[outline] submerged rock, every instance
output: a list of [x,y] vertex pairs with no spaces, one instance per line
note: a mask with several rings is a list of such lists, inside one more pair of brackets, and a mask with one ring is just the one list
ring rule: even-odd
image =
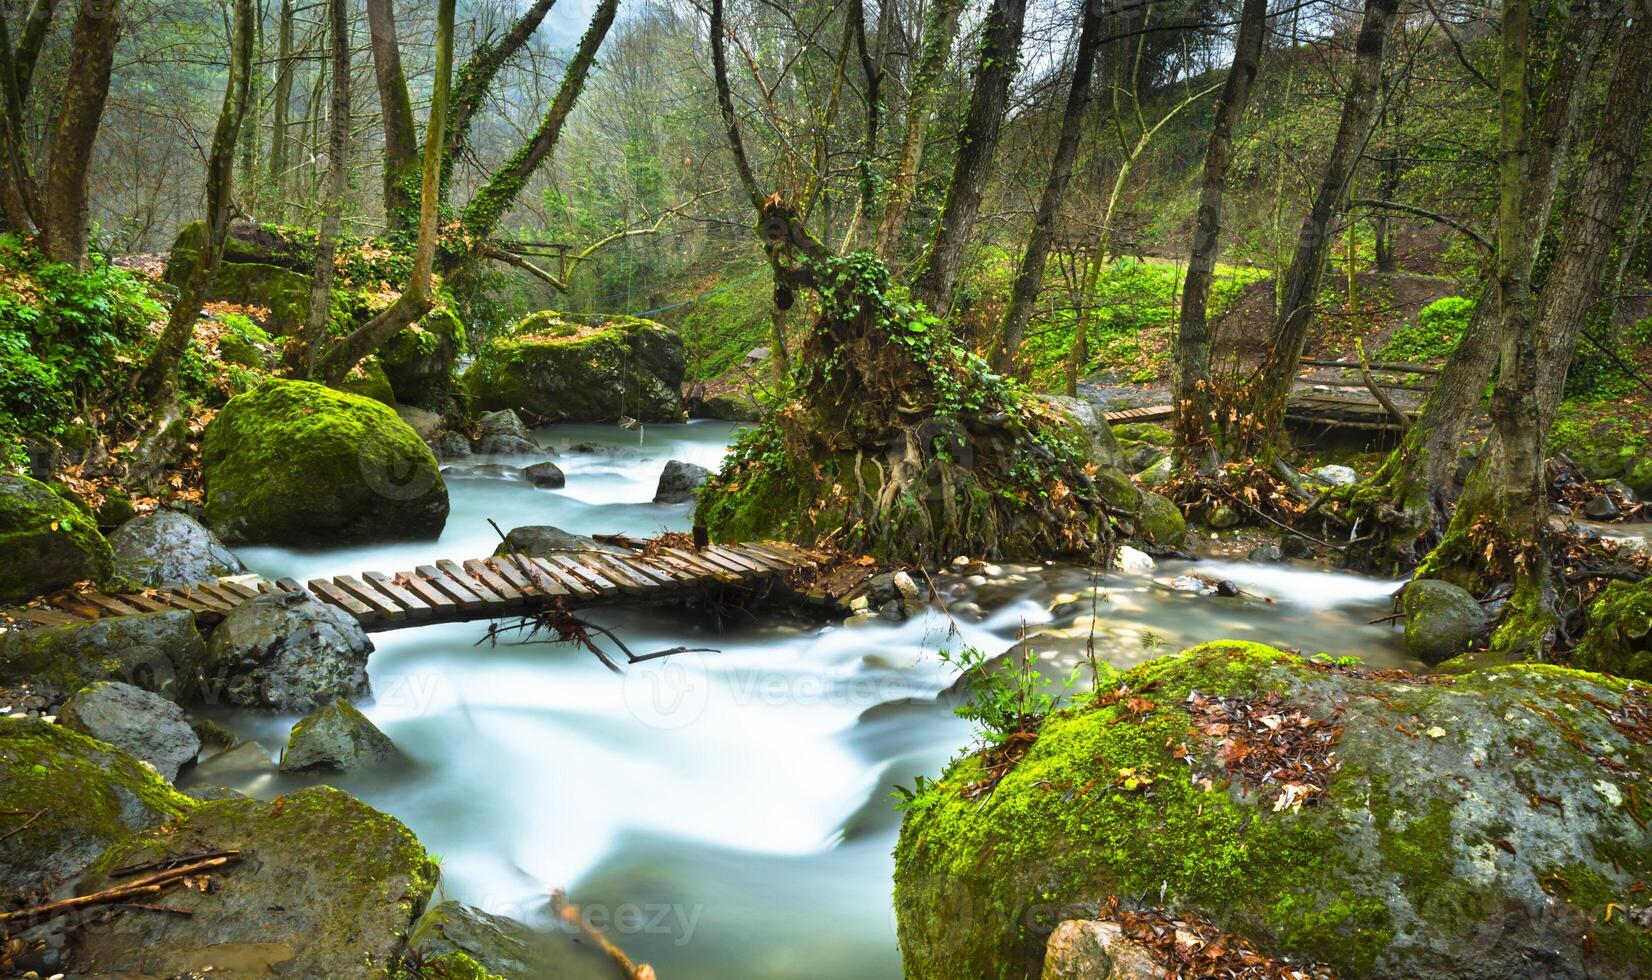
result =
[[272,381],[251,392],[233,398],[206,429],[203,448],[207,524],[226,541],[234,543],[327,544],[436,537],[445,523],[449,509],[448,494],[431,451],[410,427],[385,405],[308,382]]
[[485,455],[496,454],[528,454],[545,452],[532,438],[528,430],[515,411],[506,409],[483,414],[479,420],[480,436],[474,447],[476,453]]
[[256,742],[246,741],[229,747],[200,761],[188,776],[188,784],[182,791],[192,797],[206,799],[226,798],[220,790],[230,784],[245,785],[264,777],[272,776],[278,771],[267,750]]
[[160,588],[178,585],[215,582],[222,577],[246,573],[245,565],[210,530],[189,516],[176,511],[159,510],[126,522],[108,537],[115,559],[115,573],[147,587]]
[[98,620],[82,623],[8,631],[0,635],[0,684],[33,683],[44,696],[60,700],[97,681],[120,681],[180,702],[197,695],[206,658],[206,645],[197,630],[192,612],[177,610]]
[[113,562],[110,546],[97,529],[96,519],[47,486],[28,477],[0,472],[0,556],[0,606],[17,603],[83,580],[103,580],[109,576]]
[[175,781],[182,766],[194,762],[202,744],[176,703],[139,688],[119,682],[100,681],[81,689],[66,702],[59,715],[59,722],[70,729],[107,743],[152,766],[169,782]]
[[527,466],[523,471],[524,477],[536,487],[543,489],[555,489],[564,487],[566,483],[566,477],[562,470],[554,463],[546,461]]
[[278,766],[283,773],[322,768],[346,771],[381,764],[397,758],[400,754],[390,739],[349,702],[339,699],[303,718],[292,729]]
[[182,888],[166,893],[165,904],[192,913],[187,922],[163,915],[125,915],[75,931],[64,953],[71,972],[79,974],[163,976],[186,975],[211,964],[230,974],[341,978],[382,975],[397,964],[407,933],[436,886],[437,865],[403,824],[338,790],[317,785],[291,793],[274,802],[234,799],[196,804],[175,828],[141,834],[110,849],[76,888],[81,895],[117,884],[109,870],[205,850],[240,850],[243,860],[213,873],[211,891]]
[[307,711],[339,698],[360,698],[370,694],[366,665],[373,647],[359,624],[345,613],[302,592],[265,594],[246,601],[230,612],[214,630],[207,648],[207,672],[214,689],[206,693],[236,705],[285,711]]
[[1652,581],[1645,580],[1635,583],[1610,581],[1588,608],[1588,626],[1571,659],[1572,665],[1583,669],[1600,671],[1643,681],[1652,681]]
[[485,977],[518,978],[557,978],[563,980],[611,980],[615,975],[614,960],[560,921],[550,931],[538,931],[513,920],[448,900],[427,910],[417,921],[408,939],[409,950],[423,966],[423,977],[462,980]]
[[1430,979],[1530,976],[1535,963],[1550,978],[1645,976],[1652,950],[1646,930],[1618,911],[1647,904],[1636,883],[1652,873],[1652,835],[1631,812],[1630,789],[1652,775],[1652,699],[1613,678],[1545,666],[1502,667],[1450,678],[1395,681],[1309,662],[1263,646],[1222,640],[1142,665],[1106,684],[1106,695],[1050,716],[1015,763],[992,773],[980,753],[955,762],[941,781],[908,804],[896,855],[895,900],[905,970],[912,976],[1027,976],[1039,972],[1052,929],[1067,919],[1090,919],[1114,897],[1128,909],[1154,905],[1197,917],[1254,942],[1264,955],[1328,963],[1343,976]]
[[1401,611],[1405,618],[1405,646],[1408,654],[1433,666],[1464,652],[1488,631],[1488,617],[1474,596],[1461,587],[1440,580],[1420,579],[1406,584],[1401,595]]
[[657,489],[653,501],[660,504],[671,504],[687,502],[694,499],[695,491],[707,481],[711,473],[703,466],[676,460],[672,460],[667,462],[658,482]]
[[488,342],[463,377],[475,407],[483,410],[520,409],[548,419],[578,422],[613,422],[624,416],[647,422],[678,421],[682,416],[681,387],[685,370],[682,338],[675,332],[645,319],[619,318],[600,325],[574,324],[552,310],[525,317],[508,335]]
[[109,847],[132,833],[175,819],[189,807],[190,801],[173,790],[156,772],[109,745],[63,727],[38,720],[0,719],[0,811],[0,832],[10,835],[0,848],[0,904],[33,885],[51,885],[80,871]]

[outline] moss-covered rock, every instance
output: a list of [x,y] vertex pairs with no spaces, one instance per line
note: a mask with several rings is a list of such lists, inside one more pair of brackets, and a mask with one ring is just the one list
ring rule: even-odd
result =
[[[309,262],[298,245],[254,224],[243,222],[234,224],[226,240],[222,261],[207,294],[207,299],[268,310],[262,326],[274,333],[287,334],[306,321],[310,288]],[[204,221],[194,221],[182,228],[173,244],[165,272],[166,281],[180,288],[194,269],[205,241],[206,230]]]
[[1652,682],[1652,581],[1644,580],[1636,583],[1617,581],[1609,583],[1588,607],[1588,626],[1571,659],[1572,665],[1582,669],[1603,672]]
[[[1262,645],[1220,641],[1144,664],[1107,685],[1110,694],[1047,718],[1032,745],[989,792],[961,792],[986,775],[982,755],[966,756],[908,806],[895,856],[898,929],[908,976],[1022,977],[1038,973],[1049,931],[1064,919],[1091,918],[1112,899],[1192,914],[1252,940],[1267,954],[1331,963],[1344,977],[1444,978],[1522,976],[1537,962],[1550,977],[1632,977],[1652,970],[1652,935],[1606,908],[1635,904],[1634,883],[1652,872],[1652,836],[1636,813],[1632,788],[1652,774],[1652,749],[1646,735],[1652,704],[1644,692],[1603,676],[1544,666],[1504,667],[1449,679],[1394,681],[1308,662]],[[1186,704],[1192,694],[1263,701],[1269,714],[1309,716],[1331,740],[1294,746],[1307,758],[1331,766],[1322,796],[1292,807],[1284,785],[1303,777],[1283,771],[1272,782],[1251,784],[1223,767],[1240,749],[1267,750],[1267,739],[1240,729],[1241,741],[1222,746],[1226,733],[1197,721]]]
[[1127,464],[1126,457],[1102,410],[1088,400],[1066,396],[1044,396],[1044,400],[1055,411],[1071,421],[1062,435],[1081,449],[1090,460],[1098,465],[1123,470]]
[[1179,507],[1169,499],[1157,493],[1143,491],[1140,498],[1139,527],[1140,535],[1146,542],[1167,548],[1179,548],[1185,543],[1187,530],[1186,520]]
[[1405,619],[1405,647],[1410,655],[1432,666],[1464,653],[1487,633],[1490,624],[1488,617],[1473,595],[1461,587],[1436,579],[1418,579],[1406,584],[1401,594],[1400,607]]
[[749,397],[732,394],[709,395],[699,403],[697,417],[734,422],[756,422],[762,417],[763,409]]
[[434,456],[418,435],[389,408],[375,401],[306,382],[273,381],[231,400],[207,428],[203,446],[207,523],[224,540],[233,543],[335,543],[436,537],[445,523],[450,502]]
[[399,752],[389,738],[348,701],[339,699],[311,713],[294,725],[280,760],[280,769],[284,772],[298,772],[313,769],[350,770],[382,764],[398,757]]
[[369,356],[354,367],[341,383],[336,386],[338,390],[364,397],[393,408],[397,403],[396,395],[384,368],[377,356]]
[[407,943],[413,959],[421,963],[421,980],[524,980],[551,976],[560,980],[607,980],[615,975],[614,960],[591,944],[575,929],[559,921],[549,930],[539,931],[515,921],[448,900],[427,910],[415,925]]
[[0,473],[0,567],[0,605],[13,604],[83,580],[102,581],[110,575],[113,563],[111,548],[98,529],[95,518],[44,484],[24,476]]
[[178,976],[213,964],[234,974],[318,977],[381,977],[398,964],[408,931],[436,887],[437,864],[402,823],[337,790],[316,785],[271,802],[238,798],[197,804],[176,828],[137,835],[110,848],[75,889],[83,895],[118,883],[109,870],[205,850],[241,850],[243,860],[214,874],[210,894],[187,888],[167,893],[166,904],[192,913],[186,923],[163,915],[124,916],[74,932],[64,956],[76,974]]
[[455,384],[453,373],[458,356],[465,351],[466,335],[464,324],[450,305],[444,305],[428,313],[418,324],[394,335],[380,350],[378,356],[397,401],[438,412],[447,412],[453,405]]
[[1173,433],[1166,427],[1152,423],[1142,422],[1128,422],[1112,426],[1112,431],[1118,440],[1136,443],[1144,443],[1161,447],[1171,447],[1174,442]]
[[685,367],[682,339],[677,333],[650,321],[624,317],[597,325],[574,324],[551,310],[526,317],[507,336],[491,341],[478,352],[476,361],[463,377],[465,386],[477,410],[519,409],[547,419],[581,422],[615,421],[622,415],[650,422],[679,421],[683,416],[681,388]]
[[109,847],[136,832],[176,819],[190,808],[193,802],[174,791],[155,771],[105,743],[40,720],[0,719],[0,833],[9,835],[0,851],[0,905],[26,888],[54,884],[82,870]]
[[97,681],[121,681],[181,703],[198,693],[207,650],[189,611],[176,610],[21,630],[10,630],[0,635],[0,684],[31,684],[44,696],[58,701]]

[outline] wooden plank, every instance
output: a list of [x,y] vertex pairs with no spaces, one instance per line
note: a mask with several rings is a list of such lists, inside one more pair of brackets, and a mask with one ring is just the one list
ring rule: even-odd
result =
[[723,577],[731,577],[736,580],[742,580],[755,574],[744,567],[721,558],[705,550],[690,552],[679,549],[669,549],[674,553],[689,557],[701,564],[721,573]]
[[711,569],[693,560],[687,560],[675,554],[668,554],[663,549],[655,554],[651,560],[667,569],[682,582],[698,585],[717,577]]
[[258,588],[261,594],[278,594],[286,591],[277,584],[269,581],[259,581]]
[[579,560],[566,555],[553,555],[550,561],[559,564],[571,574],[598,594],[606,596],[614,595],[620,591],[619,586]]
[[445,571],[429,565],[417,566],[417,574],[425,578],[430,586],[453,599],[461,609],[479,609],[485,606],[485,601],[465,584],[449,576]]
[[230,609],[234,609],[244,601],[243,597],[215,583],[202,583],[192,586],[196,591],[214,597]]
[[484,560],[484,564],[511,585],[514,589],[525,597],[537,595],[538,590],[533,581],[507,556],[497,556]]
[[622,567],[634,577],[657,590],[674,590],[678,584],[669,574],[635,556],[626,556],[612,555],[607,558],[612,563]]
[[209,611],[209,607],[203,603],[179,594],[177,588],[164,592],[155,593],[154,599],[174,609],[196,613]]
[[415,595],[429,607],[435,616],[456,611],[460,604],[454,599],[443,593],[419,574],[412,572],[397,573],[395,578],[403,583],[402,588]]
[[371,607],[384,621],[397,622],[407,619],[407,610],[385,595],[354,576],[342,575],[334,577],[333,584]]
[[616,560],[617,556],[601,553],[590,553],[585,556],[588,563],[596,570],[628,594],[641,595],[657,588],[657,583]]
[[224,581],[219,583],[219,589],[233,594],[244,600],[254,598],[260,594],[259,590],[242,583]]
[[14,608],[6,611],[9,616],[20,622],[32,623],[39,626],[80,625],[86,623],[86,618],[64,611],[42,608]]
[[340,588],[332,582],[325,579],[311,579],[308,584],[309,591],[322,601],[342,609],[364,624],[374,622],[379,618],[375,610]]
[[600,593],[582,578],[575,576],[565,568],[542,557],[536,557],[531,560],[541,572],[559,583],[568,590],[570,596],[578,598],[595,596]]
[[438,560],[437,565],[450,577],[462,583],[479,597],[491,608],[502,608],[508,604],[503,597],[473,576],[457,563],[450,560]]
[[174,611],[174,608],[158,600],[141,594],[133,593],[120,596],[122,601],[137,608],[141,612],[149,613],[158,612]]
[[745,543],[740,546],[744,551],[773,558],[791,569],[817,566],[818,563],[798,550],[784,551],[778,543],[766,542]]
[[473,579],[478,579],[491,590],[502,597],[507,606],[516,606],[525,604],[525,597],[502,576],[478,558],[464,561],[464,567]]
[[380,593],[388,597],[406,610],[409,619],[424,620],[431,618],[432,608],[412,592],[397,585],[390,576],[380,572],[364,572],[362,578]]
[[289,592],[300,591],[303,587],[295,580],[289,577],[283,577],[278,579],[276,584],[282,589]]
[[768,563],[756,558],[740,554],[725,547],[713,545],[706,548],[703,553],[715,556],[728,564],[747,569],[753,574],[764,576],[770,576],[777,570]]
[[233,605],[198,586],[182,586],[174,590],[174,593],[191,601],[197,602],[204,606],[210,611],[226,614],[233,609]]
[[530,582],[536,594],[553,597],[569,595],[569,591],[560,580],[549,575],[530,558],[524,555],[515,555],[499,559],[500,564],[518,568],[518,573]]
[[642,555],[636,555],[626,559],[629,563],[674,586],[692,585],[697,578],[677,568],[672,564],[660,558]]
[[677,548],[663,548],[662,553],[673,558],[680,564],[726,583],[738,583],[742,577],[697,555]]

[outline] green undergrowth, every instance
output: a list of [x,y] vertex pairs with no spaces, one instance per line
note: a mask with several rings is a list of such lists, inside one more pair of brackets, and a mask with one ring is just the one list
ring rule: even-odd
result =
[[1378,359],[1392,361],[1418,362],[1442,359],[1449,355],[1466,330],[1476,304],[1473,299],[1461,296],[1448,296],[1435,301],[1418,312],[1415,322],[1409,321],[1397,328],[1378,353]]

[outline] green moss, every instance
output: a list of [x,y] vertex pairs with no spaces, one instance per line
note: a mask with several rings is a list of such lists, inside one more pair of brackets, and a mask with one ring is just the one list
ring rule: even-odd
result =
[[1652,581],[1630,582],[1615,581],[1608,584],[1588,607],[1588,628],[1571,657],[1571,664],[1582,669],[1602,672],[1652,682],[1652,608]]
[[368,398],[393,408],[397,400],[385,370],[377,356],[370,356],[358,364],[337,387],[338,390]]
[[471,956],[461,950],[453,950],[439,955],[421,964],[415,975],[422,980],[506,980],[498,975],[489,972]]
[[682,416],[680,389],[684,371],[682,340],[677,334],[653,322],[621,316],[591,327],[571,322],[552,310],[525,317],[510,334],[485,344],[462,379],[474,408],[484,411],[507,409],[523,410],[542,417],[570,421],[613,421],[621,415],[652,422],[679,421]]
[[1168,447],[1174,444],[1174,436],[1166,427],[1151,423],[1135,422],[1112,425],[1113,434],[1119,439],[1135,442],[1143,442],[1162,447]]
[[113,553],[89,512],[55,492],[51,487],[24,476],[0,473],[0,554],[6,557],[0,564],[0,603],[15,603],[82,580],[105,581],[113,571]]
[[1144,491],[1141,495],[1139,525],[1141,535],[1147,542],[1165,547],[1180,547],[1186,540],[1186,520],[1179,507],[1167,498],[1158,494]]
[[207,428],[203,445],[207,522],[227,542],[329,542],[434,537],[442,528],[448,512],[448,494],[431,451],[391,409],[375,401],[306,382],[274,381],[230,401]]

